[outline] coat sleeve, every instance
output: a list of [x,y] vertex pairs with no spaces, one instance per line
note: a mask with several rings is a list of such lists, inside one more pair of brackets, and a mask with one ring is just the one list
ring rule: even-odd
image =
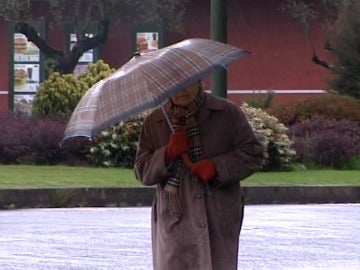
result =
[[262,144],[257,139],[250,125],[241,109],[237,106],[232,108],[230,116],[234,125],[234,131],[233,146],[231,150],[226,153],[216,156],[212,158],[216,166],[218,174],[218,181],[222,184],[243,180],[261,168],[264,155],[264,150]]
[[166,146],[156,147],[152,141],[154,135],[150,132],[151,130],[151,120],[146,119],[142,128],[139,139],[138,144],[137,152],[134,165],[135,173],[136,178],[145,185],[153,185],[158,184],[165,183],[169,176],[170,176],[170,172],[166,166],[164,158],[165,154]]

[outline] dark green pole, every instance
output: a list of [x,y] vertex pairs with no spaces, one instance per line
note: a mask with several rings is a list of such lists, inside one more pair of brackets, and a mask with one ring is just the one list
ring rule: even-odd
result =
[[[220,42],[227,43],[227,0],[211,0],[211,39],[215,40]],[[227,75],[226,70],[221,70],[213,73],[211,77],[212,94],[216,96],[226,98],[227,96]]]

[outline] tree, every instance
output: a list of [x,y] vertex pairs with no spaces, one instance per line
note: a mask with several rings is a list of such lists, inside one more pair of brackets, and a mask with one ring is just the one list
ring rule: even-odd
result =
[[360,99],[360,15],[360,1],[351,1],[347,0],[340,6],[337,18],[330,36],[329,49],[335,56],[336,61],[333,70],[336,75],[336,79],[330,84],[334,89],[340,93],[346,94]]
[[[33,42],[53,65],[53,71],[57,71],[61,73],[72,73],[80,58],[84,52],[98,47],[106,43],[109,32],[110,25],[119,23],[121,17],[121,20],[130,20],[146,22],[162,22],[168,29],[177,31],[181,30],[181,21],[185,11],[187,0],[75,0],[0,0],[0,16],[9,21],[15,22],[15,31],[24,34],[29,41]],[[73,47],[69,51],[68,49],[60,50],[53,47],[43,39],[28,21],[39,19],[40,17],[44,20],[49,23],[50,27],[57,25],[59,27],[64,27],[70,23],[74,26],[77,40]],[[94,34],[89,37],[89,33]],[[93,21],[97,23],[89,23]]]
[[[360,98],[360,6],[360,2],[355,0],[322,0],[320,7],[314,7],[311,3],[307,3],[303,1],[291,0],[286,0],[281,9],[289,14],[301,26],[307,37],[313,53],[312,60],[314,63],[330,70],[335,74],[335,79],[330,82],[329,86],[338,93]],[[324,48],[334,55],[334,64],[327,61],[319,58],[314,47],[310,33],[313,23],[318,19],[322,19],[326,33],[327,39],[324,43]]]

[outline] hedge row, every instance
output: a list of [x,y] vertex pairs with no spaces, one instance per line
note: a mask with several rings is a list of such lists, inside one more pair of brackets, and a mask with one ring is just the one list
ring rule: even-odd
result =
[[0,115],[0,163],[7,164],[59,164],[76,165],[86,162],[86,155],[91,143],[91,142],[84,138],[75,138],[68,141],[60,148],[62,137],[68,119],[64,118],[51,116],[33,117],[28,117],[16,115]]
[[266,111],[277,118],[288,127],[292,125],[308,119],[310,119],[316,116],[322,116],[329,119],[342,120],[344,119],[360,123],[360,100],[350,97],[333,94],[325,94],[320,96],[305,98],[305,99],[284,104],[279,104],[271,107]]

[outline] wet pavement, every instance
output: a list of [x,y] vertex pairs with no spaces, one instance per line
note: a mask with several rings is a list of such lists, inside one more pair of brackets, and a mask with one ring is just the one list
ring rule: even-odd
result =
[[[151,270],[150,208],[68,208],[66,209],[42,209],[8,210],[0,211],[0,269],[106,269]],[[321,269],[332,270],[360,270],[360,204],[329,204],[327,205],[259,205],[246,207],[245,218],[240,238],[239,269],[252,270],[309,270]]]

